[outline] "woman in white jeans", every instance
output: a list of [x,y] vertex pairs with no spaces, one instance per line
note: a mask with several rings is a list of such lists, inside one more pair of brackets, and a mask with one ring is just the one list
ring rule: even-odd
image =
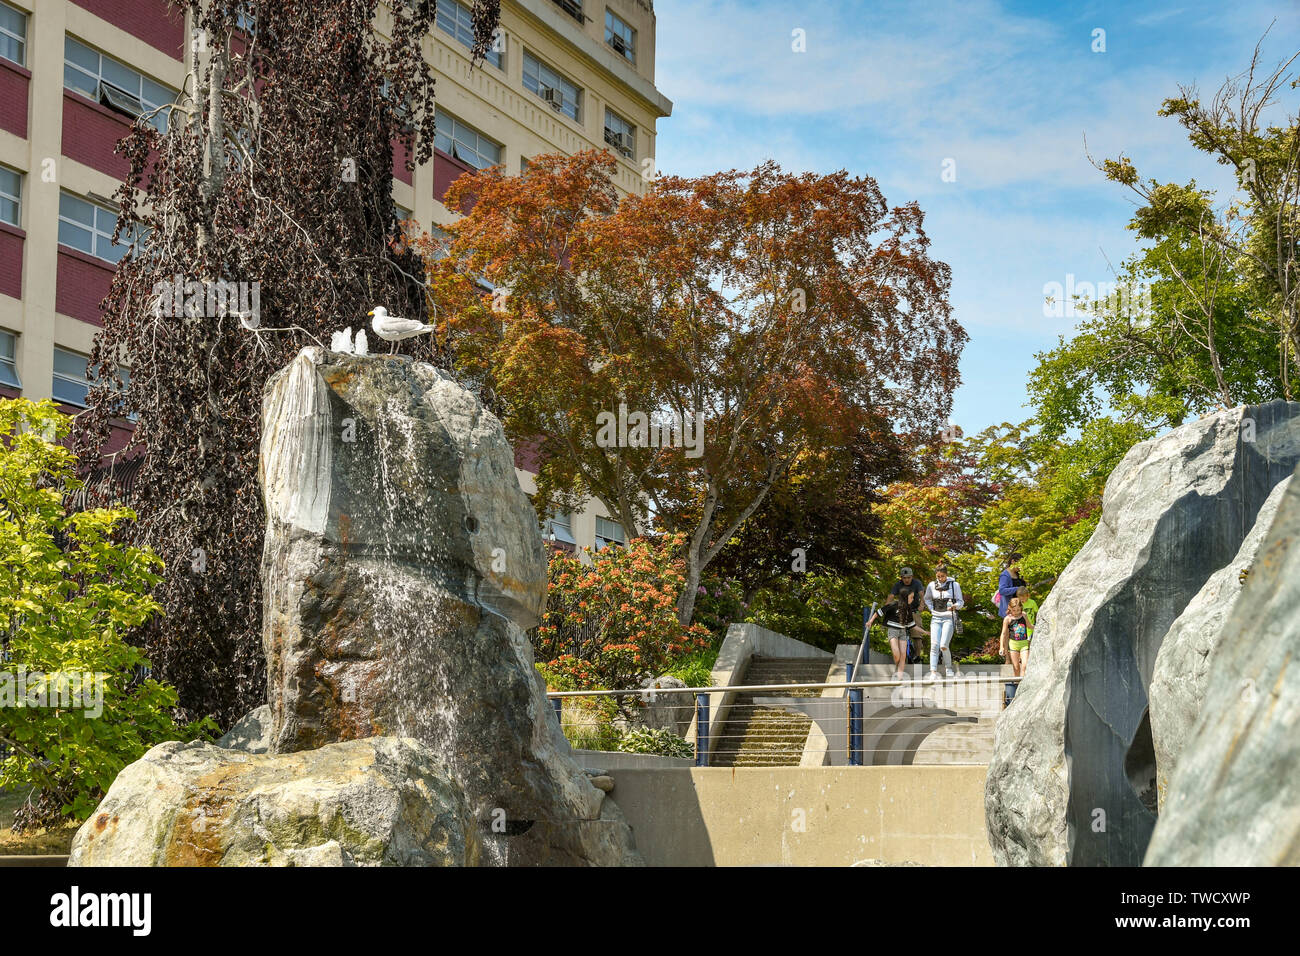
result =
[[948,577],[945,566],[941,565],[936,568],[935,579],[926,588],[924,602],[931,614],[930,680],[937,680],[940,676],[939,668],[942,655],[947,677],[955,677],[949,646],[954,633],[957,611],[964,606],[962,592],[956,580]]

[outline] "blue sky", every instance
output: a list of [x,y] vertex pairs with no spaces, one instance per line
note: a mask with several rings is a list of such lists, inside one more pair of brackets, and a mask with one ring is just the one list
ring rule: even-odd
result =
[[[1194,151],[1176,122],[1156,115],[1162,100],[1188,84],[1209,92],[1246,67],[1255,44],[1276,17],[1263,51],[1268,65],[1300,48],[1300,5],[1294,2],[1142,3],[939,3],[740,0],[657,0],[657,85],[674,103],[673,116],[658,124],[657,159],[660,171],[690,175],[751,166],[771,157],[788,169],[873,175],[891,204],[917,200],[925,212],[934,256],[952,265],[954,313],[971,337],[962,360],[963,385],[956,395],[953,418],[969,435],[990,424],[1027,418],[1025,383],[1034,370],[1034,353],[1051,347],[1075,320],[1043,316],[1043,287],[1050,282],[1112,280],[1110,268],[1134,252],[1131,193],[1103,178],[1088,162],[1084,146],[1097,159],[1129,154],[1142,176],[1223,188],[1231,184],[1223,169]],[[955,160],[956,181],[945,182],[941,175],[945,160]],[[792,51],[792,34],[804,30],[806,52]],[[1105,52],[1092,52],[1096,29],[1105,30]]]

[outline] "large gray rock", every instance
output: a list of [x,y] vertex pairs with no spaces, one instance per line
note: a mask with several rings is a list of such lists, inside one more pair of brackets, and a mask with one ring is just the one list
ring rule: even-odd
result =
[[648,678],[640,685],[648,691],[640,699],[642,708],[638,715],[637,725],[657,730],[667,730],[681,737],[685,737],[695,715],[695,701],[692,695],[679,693],[657,694],[654,690],[669,688],[684,688],[688,685],[680,679],[670,675],[663,675],[655,678]]
[[1276,402],[1215,413],[1134,447],[1107,480],[1100,526],[1059,578],[1039,614],[1030,666],[1015,698],[998,722],[986,789],[986,816],[994,856],[1001,865],[1138,865],[1144,855],[1156,817],[1155,755],[1147,713],[1147,693],[1162,638],[1209,577],[1233,559],[1270,492],[1300,462],[1300,404]]
[[371,738],[293,754],[257,755],[196,743],[168,742],[155,747],[120,773],[97,810],[78,831],[71,849],[69,866],[218,866],[349,865],[455,866],[477,864],[481,853],[477,824],[462,791],[432,749],[413,739]]
[[546,563],[537,518],[513,471],[513,455],[498,421],[468,392],[435,367],[403,358],[355,357],[308,348],[269,381],[264,394],[261,478],[267,513],[264,559],[264,633],[274,749],[285,753],[378,734],[410,736],[430,742],[468,794],[494,861],[514,864],[622,864],[639,862],[628,827],[578,767],[549,707],[524,629],[535,624],[545,604]]
[[1244,586],[1216,643],[1200,716],[1174,768],[1167,798],[1146,855],[1146,866],[1300,866],[1300,659],[1300,615],[1300,482],[1291,482]]
[[1162,641],[1148,693],[1151,730],[1156,760],[1157,789],[1160,811],[1164,810],[1170,780],[1178,759],[1201,715],[1207,682],[1221,634],[1242,589],[1241,574],[1252,566],[1278,511],[1279,504],[1293,480],[1289,476],[1274,489],[1259,512],[1254,526],[1231,562],[1213,574],[1180,615]]
[[271,746],[272,722],[271,708],[267,705],[262,705],[241,718],[229,731],[215,741],[215,746],[257,754],[270,752]]

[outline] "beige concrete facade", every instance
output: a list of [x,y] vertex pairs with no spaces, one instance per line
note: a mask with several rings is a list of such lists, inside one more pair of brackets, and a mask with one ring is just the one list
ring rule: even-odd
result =
[[985,824],[984,795],[986,768],[978,766],[883,766],[843,768],[668,768],[610,770],[616,784],[612,795],[632,826],[638,849],[651,866],[848,866],[867,860],[940,866],[993,866]]

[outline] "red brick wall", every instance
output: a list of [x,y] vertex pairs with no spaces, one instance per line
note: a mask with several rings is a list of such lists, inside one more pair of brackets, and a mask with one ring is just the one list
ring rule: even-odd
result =
[[441,201],[452,183],[462,174],[474,170],[471,166],[454,158],[442,151],[434,149],[434,197]]
[[514,449],[514,465],[518,469],[535,474],[539,473],[541,461],[540,437],[531,439],[525,439],[516,443]]
[[27,138],[28,108],[30,72],[8,60],[0,59],[0,128],[21,138]]
[[65,89],[63,98],[62,139],[61,152],[65,156],[119,179],[125,179],[129,171],[129,163],[114,151],[117,144],[130,130],[130,121],[125,117],[93,102],[77,93]]
[[57,278],[55,307],[57,312],[96,325],[101,325],[100,304],[109,291],[115,269],[111,264],[66,247],[60,246],[58,253]]
[[[154,47],[178,59],[183,58],[184,46],[184,17],[180,10],[170,5],[167,0],[72,0],[76,4]],[[83,38],[93,42],[93,37]]]
[[[110,425],[110,435],[101,451],[102,456],[107,456],[119,451],[126,446],[134,432],[134,426],[127,422],[115,422]],[[137,457],[137,453],[125,457]]]
[[408,185],[413,185],[413,172],[408,170],[406,165],[411,153],[399,139],[393,139],[393,174],[396,179]]
[[23,250],[25,236],[24,232],[5,223],[0,223],[0,293],[15,298],[21,298]]

